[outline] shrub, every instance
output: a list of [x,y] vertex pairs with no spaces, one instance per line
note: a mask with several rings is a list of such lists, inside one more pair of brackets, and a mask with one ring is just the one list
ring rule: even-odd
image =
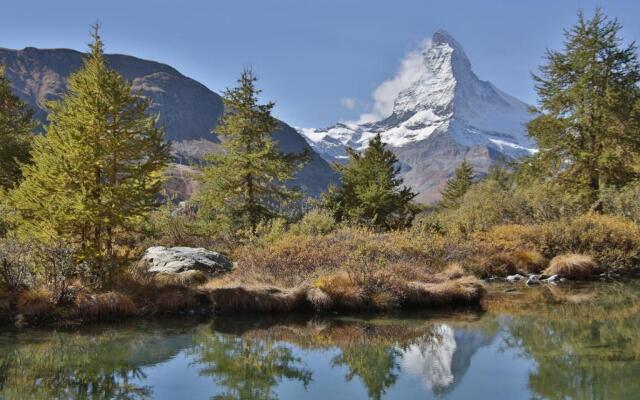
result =
[[336,229],[336,222],[333,217],[332,213],[326,210],[320,210],[316,209],[306,213],[300,221],[292,225],[289,230],[292,233],[298,235],[310,235],[314,236],[323,235],[330,233]]
[[494,254],[479,254],[476,261],[472,261],[471,269],[475,271],[476,275],[483,277],[502,276],[512,275],[517,273],[522,274],[539,273],[545,268],[547,260],[538,252],[534,250],[517,250],[515,251],[500,251]]
[[49,245],[40,245],[35,248],[35,259],[38,264],[38,274],[44,278],[46,286],[52,293],[52,301],[57,305],[70,298],[68,291],[72,279],[82,279],[86,278],[87,272],[84,264],[78,262],[77,253],[74,249],[66,244],[62,241],[57,241],[53,244]]
[[32,269],[33,271],[32,256],[33,245],[12,239],[0,239],[0,283],[4,282],[4,284],[9,290],[14,291],[22,287],[26,287],[32,282],[33,278]]
[[640,256],[640,226],[627,219],[621,217],[592,214],[586,214],[575,218],[532,225],[515,225],[497,226],[485,232],[478,232],[471,236],[468,251],[477,255],[486,256],[506,251],[513,252],[522,249],[538,250],[544,257],[550,259],[558,255],[573,253],[590,255],[601,268],[612,269],[637,267]]
[[629,219],[633,221],[637,224],[640,224],[640,180],[624,187],[621,189],[610,188],[604,191],[601,200],[605,213],[621,216]]
[[558,255],[551,260],[549,268],[545,269],[545,274],[550,275],[555,275],[557,274],[567,279],[576,280],[590,280],[597,267],[595,263],[591,257],[586,255],[572,254]]
[[292,287],[314,278],[321,274],[328,274],[340,270],[346,270],[354,274],[368,274],[384,268],[390,268],[404,265],[426,271],[430,269],[436,271],[443,267],[442,256],[444,249],[444,242],[439,238],[435,240],[427,236],[415,235],[410,231],[379,233],[363,228],[343,228],[322,236],[298,235],[289,232],[273,242],[259,246],[249,245],[238,248],[232,256],[239,264],[232,274],[243,283],[257,282],[288,287]]

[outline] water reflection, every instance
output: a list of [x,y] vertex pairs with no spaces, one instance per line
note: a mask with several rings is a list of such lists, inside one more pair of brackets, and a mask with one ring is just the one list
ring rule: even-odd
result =
[[[188,394],[190,398],[244,399],[309,398],[458,398],[633,399],[640,389],[640,291],[637,285],[607,286],[589,294],[536,289],[509,299],[508,307],[501,311],[482,314],[432,315],[316,319],[302,318],[221,318],[210,321],[183,320],[134,323],[57,331],[6,331],[0,334],[0,399],[62,398],[67,399],[122,399],[175,398],[176,393]],[[513,302],[523,303],[513,308]]]

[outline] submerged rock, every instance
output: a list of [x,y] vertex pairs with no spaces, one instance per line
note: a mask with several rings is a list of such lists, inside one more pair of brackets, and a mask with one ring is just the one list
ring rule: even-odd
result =
[[517,274],[513,275],[507,276],[506,280],[509,282],[518,282],[526,280],[526,277],[523,276],[519,274]]
[[526,281],[526,285],[530,286],[531,285],[537,285],[541,283],[539,275],[530,275],[528,279]]
[[556,274],[544,279],[544,282],[551,283],[556,283],[561,281],[562,279],[559,274]]
[[231,270],[233,266],[231,262],[224,256],[219,253],[207,250],[203,248],[179,247],[174,247],[168,248],[161,246],[147,248],[139,263],[139,267],[149,272],[156,273],[178,273],[197,270],[212,274],[219,274],[227,272]]

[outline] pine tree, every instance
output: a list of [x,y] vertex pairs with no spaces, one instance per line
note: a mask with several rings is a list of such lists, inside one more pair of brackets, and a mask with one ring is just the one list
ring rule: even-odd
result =
[[258,96],[261,91],[257,89],[255,83],[257,79],[251,70],[245,70],[238,81],[238,86],[225,91],[223,95],[225,111],[215,131],[223,140],[221,154],[212,154],[207,158],[212,164],[204,169],[202,177],[202,185],[198,199],[201,215],[208,219],[222,222],[237,228],[248,228],[254,233],[258,225],[280,215],[279,209],[285,204],[300,197],[300,191],[286,187],[286,182],[292,179],[295,173],[307,160],[309,156],[307,151],[300,154],[282,154],[271,136],[281,125],[271,114],[275,103],[258,104]]
[[599,197],[599,191],[609,185],[621,186],[638,176],[631,164],[640,157],[640,92],[637,85],[640,80],[640,68],[634,43],[624,46],[618,35],[622,26],[615,20],[610,20],[598,9],[592,19],[588,20],[580,13],[577,25],[565,33],[564,49],[560,51],[547,51],[546,65],[540,66],[540,75],[534,77],[540,102],[540,115],[529,123],[527,132],[539,142],[540,151],[532,165],[543,166],[543,174],[557,179],[568,187],[587,190],[593,198]]
[[340,175],[342,186],[332,188],[325,195],[323,200],[325,207],[333,210],[335,218],[339,221],[344,220],[353,220],[357,222],[387,229],[399,228],[410,224],[417,210],[412,201],[416,195],[408,187],[402,186],[403,180],[398,176],[400,169],[397,165],[397,159],[393,152],[386,148],[379,134],[370,140],[368,148],[361,154],[352,149],[348,149],[349,161],[347,165],[334,164],[334,167]]
[[13,94],[10,82],[6,77],[4,67],[0,64],[0,190],[12,188],[19,180],[21,176],[21,164],[26,163],[29,159],[29,151],[32,138],[32,132],[35,127],[35,123],[32,118],[33,114],[32,110],[23,102],[18,97]]
[[473,183],[473,178],[474,172],[472,167],[466,159],[458,166],[453,177],[447,181],[445,188],[442,193],[442,199],[439,204],[440,207],[447,209],[457,208],[459,205],[461,200]]
[[[163,142],[163,131],[157,125],[157,119],[147,115],[149,102],[132,91],[131,85],[107,65],[103,52],[103,45],[96,26],[92,35],[94,40],[80,70],[70,76],[66,95],[58,102],[49,103],[50,112],[46,135],[36,138],[32,152],[33,164],[25,166],[23,183],[11,194],[12,201],[20,216],[20,229],[43,240],[62,239],[78,246],[90,260],[115,261],[114,240],[118,233],[134,230],[145,216],[156,204],[161,184],[161,173],[169,159],[169,145]],[[101,274],[108,271],[95,271]]]

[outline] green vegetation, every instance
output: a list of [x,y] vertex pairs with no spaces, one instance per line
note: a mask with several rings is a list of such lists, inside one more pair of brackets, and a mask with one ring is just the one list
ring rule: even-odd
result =
[[409,188],[402,186],[402,179],[397,176],[401,170],[397,165],[397,159],[391,150],[387,149],[379,134],[370,140],[368,148],[361,154],[349,148],[349,161],[347,165],[335,165],[336,170],[340,173],[341,186],[331,188],[324,198],[325,207],[333,211],[336,221],[348,220],[363,225],[388,229],[401,228],[409,226],[418,208],[410,202],[416,195]]
[[236,228],[246,228],[255,233],[258,225],[281,215],[277,208],[285,203],[299,198],[301,193],[287,188],[285,184],[308,158],[308,153],[283,155],[270,135],[279,128],[279,122],[270,115],[275,103],[258,104],[259,91],[255,86],[256,78],[250,70],[245,70],[238,81],[238,87],[226,90],[223,95],[225,114],[214,131],[224,139],[222,153],[210,155],[211,166],[204,169],[198,201],[203,218],[217,221],[225,226]]
[[541,107],[541,114],[529,124],[528,133],[538,141],[540,151],[536,157],[536,172],[562,181],[564,187],[588,191],[594,201],[601,195],[601,191],[609,186],[622,186],[639,177],[636,162],[640,150],[638,132],[640,125],[640,91],[637,86],[640,81],[640,68],[635,43],[622,47],[622,40],[619,36],[621,27],[617,21],[609,19],[598,9],[592,19],[588,20],[579,12],[579,22],[570,30],[565,33],[565,42],[563,51],[548,51],[546,64],[541,67],[539,76],[534,76]]
[[30,145],[35,124],[32,118],[33,113],[26,104],[13,94],[10,83],[5,75],[4,67],[0,64],[0,182],[0,190],[4,190],[12,188],[19,180],[22,173],[21,168],[21,164],[28,162]]
[[51,110],[45,136],[36,137],[31,154],[33,162],[23,168],[24,179],[10,195],[11,206],[15,208],[17,232],[21,237],[35,238],[45,244],[61,240],[78,251],[79,261],[84,259],[91,263],[90,270],[99,280],[110,274],[117,257],[115,245],[116,238],[126,232],[135,231],[145,216],[155,207],[161,184],[161,173],[168,160],[168,145],[163,142],[163,131],[157,127],[156,119],[146,114],[150,103],[131,91],[131,85],[108,66],[104,58],[103,47],[96,26],[93,36],[94,41],[81,69],[69,78],[68,92],[61,101],[49,105]]
[[457,208],[460,204],[461,200],[471,187],[473,183],[473,169],[466,159],[465,159],[456,170],[453,178],[448,181],[445,188],[442,193],[442,199],[439,204],[440,207],[447,209]]

